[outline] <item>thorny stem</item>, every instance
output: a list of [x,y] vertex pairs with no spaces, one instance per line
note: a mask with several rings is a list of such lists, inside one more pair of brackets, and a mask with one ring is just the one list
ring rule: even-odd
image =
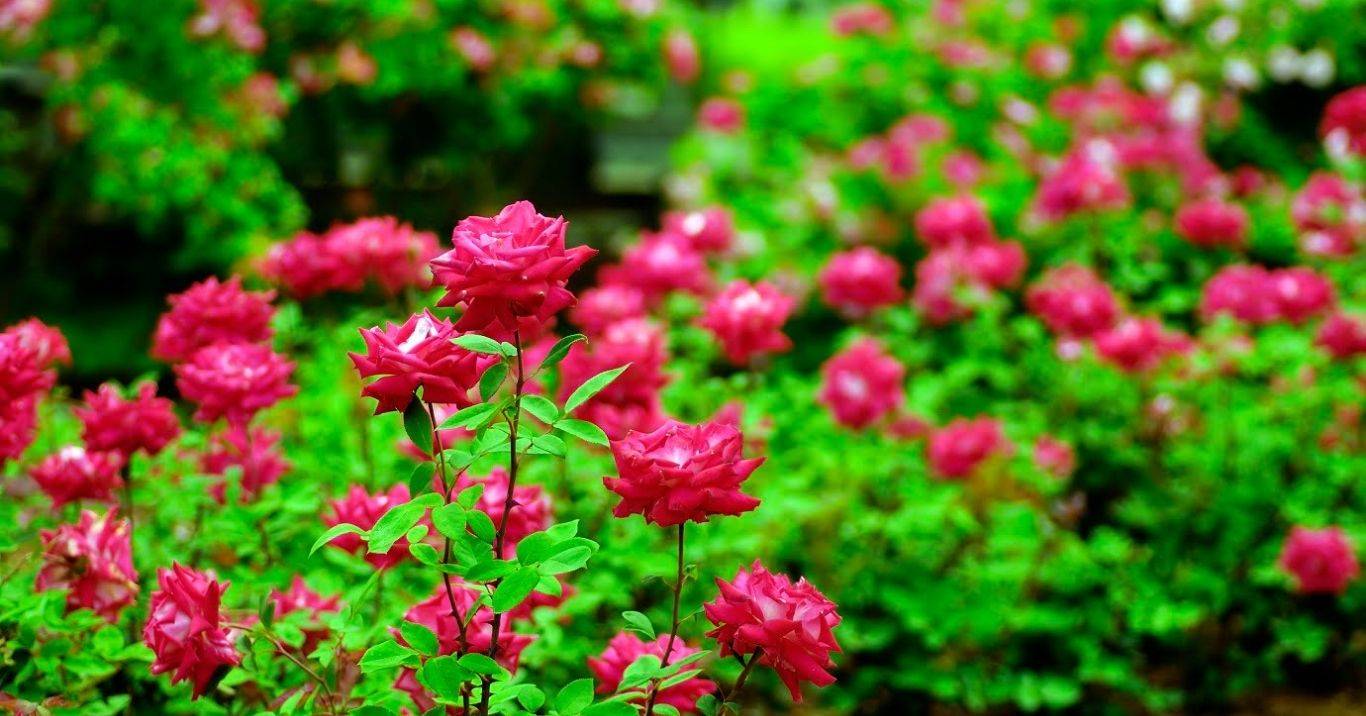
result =
[[[509,517],[515,505],[515,490],[518,471],[517,441],[520,416],[520,402],[525,386],[525,369],[523,359],[522,342],[519,330],[513,330],[513,342],[516,349],[516,370],[514,391],[509,420],[509,474],[507,492],[503,507],[503,512],[497,528],[493,547],[495,558],[502,559],[506,529]],[[503,614],[495,611],[491,626],[491,642],[488,656],[496,660]],[[490,713],[490,703],[492,678],[484,676],[479,709],[485,714]]]
[[[424,402],[431,423],[433,451],[437,463],[443,495],[446,503],[450,502],[454,486],[454,480],[450,478],[434,407],[430,402]],[[463,654],[467,647],[466,627],[455,598],[451,574],[442,571],[442,579],[450,610],[458,628],[460,640],[458,653]],[[442,564],[450,563],[452,555],[451,538],[447,535],[444,540]]]
[[[677,525],[677,571],[673,591],[672,620],[670,634],[661,661],[660,669],[668,666],[676,642],[680,624],[679,614],[682,588],[684,583],[685,562],[684,557],[685,529],[686,521]],[[660,679],[653,679],[651,685],[645,709],[645,716],[653,716],[654,708],[659,692]]]

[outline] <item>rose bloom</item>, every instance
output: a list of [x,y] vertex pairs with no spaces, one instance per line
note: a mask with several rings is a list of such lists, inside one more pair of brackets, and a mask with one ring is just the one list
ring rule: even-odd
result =
[[221,598],[230,583],[218,582],[213,572],[202,572],[174,563],[171,569],[160,568],[157,574],[159,589],[151,595],[148,618],[143,633],[144,640],[156,656],[150,670],[153,675],[172,671],[172,684],[191,680],[193,687],[193,699],[197,699],[221,669],[240,664],[241,658],[234,648],[228,632],[222,625],[220,614]]
[[1034,200],[1034,208],[1043,218],[1054,220],[1065,218],[1080,212],[1121,208],[1129,204],[1129,190],[1117,168],[1113,145],[1101,142],[1072,152],[1065,157],[1052,172],[1042,180]]
[[1127,372],[1142,372],[1154,369],[1171,356],[1187,352],[1191,346],[1190,339],[1178,331],[1167,330],[1156,318],[1127,317],[1114,326],[1093,336],[1095,349],[1102,359]]
[[41,530],[42,562],[34,587],[40,591],[58,589],[67,590],[67,612],[87,608],[112,623],[116,623],[122,610],[135,602],[139,588],[131,557],[131,548],[128,521],[117,519],[115,509],[102,516],[84,509],[75,525],[61,525],[56,530]]
[[36,435],[37,413],[37,398],[33,396],[26,396],[15,399],[0,401],[0,469],[6,460],[18,460],[32,443]]
[[1296,227],[1303,233],[1302,242],[1307,252],[1318,256],[1339,257],[1348,256],[1354,253],[1366,235],[1366,202],[1358,185],[1329,172],[1315,172],[1293,199],[1291,210]]
[[[253,428],[237,425],[212,435],[208,448],[201,458],[201,468],[205,474],[224,476],[230,468],[239,468],[240,498],[244,503],[256,497],[266,487],[277,482],[283,474],[289,470],[290,464],[277,449],[281,437],[278,432],[259,427]],[[211,487],[211,493],[220,504],[225,501],[227,483],[224,479]]]
[[1333,308],[1336,302],[1336,292],[1331,281],[1307,267],[1287,267],[1271,272],[1268,288],[1275,303],[1278,318],[1298,325],[1315,316],[1325,313]]
[[295,394],[298,388],[288,382],[295,365],[265,345],[235,344],[214,344],[197,351],[189,361],[174,366],[178,387],[183,397],[199,405],[193,419],[207,423],[223,418],[234,424],[245,424],[259,411]]
[[741,104],[735,100],[723,97],[711,97],[703,102],[698,111],[697,120],[702,129],[721,134],[735,134],[743,128],[745,123],[745,111]]
[[69,503],[86,499],[112,503],[116,498],[116,492],[124,483],[120,472],[124,464],[122,455],[115,452],[93,452],[79,446],[67,446],[35,465],[30,471],[31,477],[44,493],[52,499],[54,511]]
[[1366,155],[1366,85],[1361,85],[1342,92],[1332,98],[1325,107],[1319,128],[1320,134],[1332,155],[1340,157]]
[[725,207],[713,206],[691,211],[677,211],[665,213],[662,219],[662,232],[674,234],[685,238],[694,249],[702,253],[721,253],[730,249],[734,240],[735,230],[730,212]]
[[928,461],[933,472],[941,478],[961,478],[968,477],[989,458],[1009,455],[1013,450],[1013,446],[1005,435],[1000,422],[987,416],[972,419],[958,418],[931,433],[927,453]]
[[449,306],[464,304],[465,312],[456,325],[463,331],[476,331],[497,323],[507,332],[520,329],[519,319],[530,319],[543,324],[556,313],[573,305],[575,297],[564,286],[570,276],[597,252],[584,246],[565,249],[566,223],[562,216],[552,219],[538,214],[531,202],[521,201],[505,207],[496,217],[469,217],[459,222],[453,233],[454,248],[431,261],[435,280],[448,290],[438,305]]
[[37,349],[23,340],[19,335],[7,332],[0,334],[0,403],[19,400],[47,392],[56,383],[56,375],[46,365]]
[[1207,281],[1201,292],[1200,314],[1207,321],[1222,313],[1227,313],[1243,323],[1264,324],[1276,320],[1279,315],[1279,308],[1270,288],[1271,273],[1257,265],[1231,265],[1224,267]]
[[[275,617],[279,617],[296,612],[308,612],[310,623],[319,624],[324,614],[340,612],[339,596],[324,597],[310,588],[300,576],[295,575],[286,591],[272,589],[268,596],[274,607]],[[318,626],[303,629],[305,640],[300,649],[305,654],[310,654],[330,632],[326,627]]]
[[412,316],[401,326],[389,322],[384,329],[377,327],[360,331],[367,350],[366,354],[350,353],[350,357],[361,378],[380,378],[365,386],[361,395],[377,399],[375,414],[405,410],[420,386],[425,402],[451,404],[464,408],[479,401],[470,394],[485,371],[498,361],[497,357],[468,351],[451,342],[460,334],[448,319],[438,319],[426,310]]
[[45,368],[58,364],[70,366],[72,362],[72,355],[67,340],[60,330],[44,323],[36,318],[29,318],[7,328],[4,333],[16,337],[20,345],[32,351],[37,362]]
[[1050,436],[1045,435],[1039,438],[1034,445],[1033,454],[1034,461],[1041,470],[1059,478],[1067,478],[1074,472],[1076,465],[1076,457],[1072,446],[1068,443]]
[[1047,272],[1025,293],[1025,301],[1031,313],[1039,317],[1051,331],[1074,338],[1086,338],[1112,326],[1120,312],[1115,293],[1099,276],[1084,265],[1066,264]]
[[658,234],[643,233],[642,240],[625,251],[618,265],[605,268],[600,274],[601,283],[632,286],[644,294],[648,303],[653,303],[676,290],[702,294],[711,284],[710,273],[702,254],[696,250],[688,239],[680,235],[665,232]]
[[966,299],[985,293],[985,287],[971,278],[965,252],[957,249],[933,250],[917,263],[914,270],[915,278],[911,299],[912,306],[931,324],[938,326],[966,318],[972,314],[972,307]]
[[274,244],[268,250],[260,265],[260,273],[267,280],[280,287],[289,295],[298,300],[306,300],[339,289],[339,278],[344,274],[341,257],[331,252],[326,238],[304,230],[290,240]]
[[593,335],[600,333],[609,326],[625,319],[638,318],[646,314],[646,302],[644,292],[632,286],[617,284],[607,284],[584,291],[570,313],[571,320],[588,334]]
[[889,11],[880,5],[869,2],[859,2],[838,8],[831,16],[831,29],[836,35],[845,37],[861,34],[876,36],[888,34],[892,29],[894,20]]
[[972,278],[992,288],[999,289],[1013,288],[1020,282],[1026,267],[1027,259],[1022,245],[1018,242],[995,241],[968,247],[966,254],[967,269]]
[[954,246],[986,243],[995,239],[995,232],[984,206],[979,199],[970,195],[933,199],[917,212],[914,219],[915,232],[920,241],[931,249]]
[[947,180],[958,189],[965,192],[980,182],[985,171],[984,163],[978,156],[969,151],[956,151],[946,156],[941,163],[941,170]]
[[[666,634],[646,643],[633,633],[621,632],[613,637],[604,651],[598,657],[588,657],[587,661],[589,669],[596,681],[598,694],[614,694],[621,683],[626,669],[640,657],[650,655],[663,660],[670,639]],[[682,713],[696,713],[696,703],[701,697],[716,691],[717,684],[698,675],[679,683],[659,690],[655,702],[673,707]],[[699,649],[686,645],[681,638],[674,640],[669,656],[671,664],[698,653]],[[648,693],[648,686],[641,686],[632,690],[628,701],[644,701]]]
[[362,219],[350,224],[334,226],[325,236],[325,251],[334,257],[338,266],[334,290],[361,291],[368,282],[377,285],[385,294],[394,295],[409,287],[426,288],[431,284],[428,263],[441,252],[437,237],[429,232],[415,231],[410,225],[388,216]]
[[1316,344],[1328,352],[1333,358],[1344,361],[1366,353],[1366,320],[1340,311],[1329,316],[1320,327],[1316,337]]
[[899,284],[902,272],[901,266],[896,260],[869,247],[861,247],[832,255],[820,272],[818,278],[824,302],[847,317],[855,318],[863,316],[878,308],[895,304],[902,299],[903,292]]
[[[323,516],[323,520],[328,528],[344,523],[354,524],[364,530],[369,530],[390,508],[410,501],[410,491],[406,484],[399,483],[388,490],[371,495],[361,486],[352,486],[343,498],[330,501],[331,514]],[[345,551],[362,555],[375,569],[386,569],[404,560],[409,554],[407,537],[400,538],[386,553],[368,553],[368,547],[358,534],[348,533],[334,538],[330,544]]]
[[477,30],[469,27],[458,27],[451,31],[449,38],[450,45],[469,65],[476,72],[485,72],[492,68],[497,58],[496,52],[489,40]]
[[562,361],[560,397],[563,401],[584,383],[601,372],[630,364],[620,376],[592,398],[589,402],[619,403],[644,400],[654,396],[669,383],[669,377],[663,370],[669,358],[664,331],[657,325],[644,319],[630,319],[611,325],[590,343],[576,343]]
[[0,4],[0,33],[12,33],[15,39],[22,40],[26,39],[36,26],[40,22],[47,16],[51,9],[52,0],[2,0]]
[[841,651],[832,631],[841,621],[834,604],[803,578],[793,583],[786,575],[769,573],[757,559],[748,570],[740,569],[732,581],[715,580],[720,593],[714,601],[704,604],[704,612],[715,628],[705,634],[718,642],[722,656],[753,654],[760,649],[759,663],[773,668],[796,702],[802,702],[801,682],[809,682],[822,687],[834,683],[832,654]]
[[541,486],[521,484],[516,487],[511,513],[504,513],[509,484],[509,474],[501,465],[493,468],[487,476],[473,476],[466,472],[458,478],[450,494],[454,495],[476,485],[482,485],[484,489],[475,507],[489,516],[495,527],[504,527],[504,543],[505,553],[502,558],[515,559],[515,548],[517,543],[530,534],[550,528],[552,521],[550,498]]
[[1025,64],[1028,71],[1035,76],[1045,79],[1056,80],[1067,74],[1072,68],[1072,56],[1070,50],[1064,45],[1040,43],[1036,42],[1030,45],[1026,53]]
[[1221,201],[1217,199],[1204,199],[1184,203],[1175,214],[1175,229],[1177,234],[1190,243],[1201,248],[1217,248],[1242,249],[1246,243],[1249,219],[1246,210],[1240,205]]
[[139,451],[149,455],[155,455],[180,434],[181,427],[172,402],[156,395],[156,384],[145,382],[138,386],[135,396],[126,400],[114,384],[105,382],[95,391],[85,391],[84,404],[73,409],[73,413],[82,423],[82,439],[90,450],[118,452],[126,458]]
[[1279,557],[1278,565],[1293,576],[1298,592],[1306,594],[1322,593],[1329,594],[1342,594],[1359,574],[1360,570],[1354,547],[1340,528],[1332,527],[1316,530],[1297,526],[1292,528]]
[[693,84],[700,74],[701,68],[700,52],[693,37],[685,28],[673,28],[665,36],[663,46],[663,56],[666,68],[671,78],[682,84]]
[[743,458],[743,436],[736,426],[715,421],[694,425],[669,420],[655,430],[647,433],[632,432],[611,445],[619,477],[604,477],[604,485],[622,498],[612,511],[617,518],[639,513],[647,522],[669,527],[689,521],[708,522],[711,515],[738,515],[756,508],[760,500],[741,492],[741,485],[765,460],[761,458]]
[[781,329],[795,307],[795,300],[784,294],[772,284],[762,281],[753,285],[741,279],[730,283],[707,304],[699,323],[716,337],[729,360],[735,365],[747,365],[760,356],[789,351],[793,345]]
[[240,277],[234,276],[222,283],[214,276],[193,285],[185,291],[168,297],[169,309],[160,318],[153,337],[152,357],[169,362],[179,362],[187,360],[200,349],[214,343],[264,343],[273,335],[270,324],[275,310],[270,303],[274,296],[273,292],[250,292],[242,290]]
[[838,423],[854,429],[861,429],[882,419],[897,409],[904,399],[903,386],[906,368],[886,351],[876,339],[864,338],[829,359],[822,368],[823,381],[818,396],[819,401],[830,409]]

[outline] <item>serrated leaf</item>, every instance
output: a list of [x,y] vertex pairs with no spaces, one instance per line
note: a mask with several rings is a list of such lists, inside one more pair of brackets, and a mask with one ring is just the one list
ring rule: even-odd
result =
[[500,342],[488,337],[470,333],[452,339],[453,344],[472,352],[495,355],[504,355],[504,350]]
[[409,439],[425,454],[431,455],[433,445],[432,422],[423,403],[415,395],[405,409],[403,415],[404,429]]
[[536,569],[529,567],[522,567],[502,580],[493,593],[492,604],[494,611],[500,613],[509,611],[523,602],[532,592],[540,579],[540,575]]
[[623,366],[605,371],[590,378],[573,391],[565,403],[564,410],[566,414],[570,413],[606,387],[631,366],[628,364]]
[[539,395],[530,394],[522,397],[520,403],[523,409],[542,422],[548,424],[554,423],[559,417],[559,409],[548,399]]
[[366,531],[356,525],[347,523],[341,523],[330,528],[319,537],[312,546],[310,550],[310,557],[323,546],[331,542],[338,537],[345,534],[357,534],[364,535]]
[[367,540],[369,553],[387,553],[397,541],[405,535],[426,513],[427,507],[424,502],[414,500],[391,508],[376,522],[369,532]]
[[602,446],[610,446],[609,438],[602,429],[595,424],[587,421],[567,418],[556,422],[554,428],[590,443]]
[[424,655],[431,656],[436,654],[439,649],[439,643],[436,634],[426,626],[409,621],[404,621],[399,628],[400,633],[409,646]]
[[547,369],[556,365],[564,359],[574,344],[579,342],[586,341],[586,337],[582,334],[571,334],[559,339],[552,347],[540,364],[540,369]]

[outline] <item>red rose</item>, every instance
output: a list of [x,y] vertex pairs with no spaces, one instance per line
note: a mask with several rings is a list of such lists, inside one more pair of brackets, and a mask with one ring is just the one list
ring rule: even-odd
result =
[[846,317],[859,318],[878,308],[892,305],[901,300],[903,292],[899,284],[902,273],[901,265],[893,258],[885,255],[870,247],[861,247],[832,255],[818,276],[823,301]]
[[1366,353],[1366,319],[1341,312],[1337,312],[1327,318],[1320,327],[1316,339],[1316,344],[1323,348],[1337,360],[1348,360],[1355,356]]
[[630,319],[612,325],[587,344],[579,343],[574,345],[562,362],[560,394],[562,400],[592,377],[602,372],[629,364],[629,368],[588,402],[585,407],[597,403],[623,404],[644,402],[657,395],[670,379],[663,369],[669,358],[663,330],[655,324],[642,319]]
[[696,251],[706,254],[725,252],[731,247],[735,234],[733,222],[730,212],[724,207],[715,206],[691,211],[677,211],[665,213],[662,218],[662,231],[680,236],[686,239]]
[[0,400],[0,469],[8,459],[16,461],[32,443],[36,435],[37,419],[37,399],[31,395],[11,400]]
[[1278,308],[1269,288],[1271,274],[1263,267],[1252,265],[1231,265],[1223,268],[1208,280],[1202,290],[1200,309],[1201,316],[1207,321],[1222,313],[1230,314],[1240,321],[1255,324],[1269,323],[1278,317]]
[[[240,499],[245,502],[255,497],[266,487],[277,482],[283,474],[289,470],[291,464],[276,450],[281,437],[279,433],[268,429],[234,425],[212,436],[207,450],[201,458],[201,468],[206,475],[225,475],[229,468],[239,468]],[[226,481],[220,481],[211,486],[211,493],[218,502],[223,503],[226,493]]]
[[819,394],[819,401],[830,409],[839,423],[855,429],[864,428],[896,410],[904,400],[903,387],[905,369],[900,362],[886,352],[877,340],[864,338],[828,360],[822,368],[823,380]]
[[644,317],[646,310],[645,294],[640,290],[632,286],[617,284],[607,284],[584,291],[577,304],[571,311],[570,316],[573,323],[590,335],[596,335],[614,323],[627,319]]
[[1167,329],[1159,320],[1151,318],[1128,317],[1112,328],[1094,335],[1094,345],[1101,358],[1127,372],[1141,372],[1153,369],[1169,357],[1190,350],[1191,340],[1180,332]]
[[964,478],[969,476],[989,458],[1008,455],[1014,448],[1005,435],[1000,422],[988,417],[979,417],[972,419],[958,418],[931,433],[928,446],[927,457],[932,471],[941,478]]
[[66,446],[33,467],[30,474],[35,482],[52,500],[54,511],[71,502],[86,499],[112,503],[116,498],[116,491],[124,485],[120,471],[125,463],[122,455],[115,452],[91,452],[80,446]]
[[611,443],[619,477],[604,477],[604,485],[622,498],[612,512],[617,518],[639,513],[647,522],[669,527],[688,521],[707,522],[711,515],[738,515],[758,507],[759,500],[739,491],[742,484],[765,458],[743,459],[743,438],[739,429],[730,424],[711,422],[695,426],[669,420],[650,433],[629,433],[624,439]]
[[1116,298],[1110,287],[1088,268],[1074,264],[1067,264],[1048,271],[1026,294],[1026,302],[1030,311],[1040,318],[1053,332],[1066,337],[1088,337],[1113,325],[1120,312]]
[[1279,566],[1295,578],[1297,591],[1308,594],[1315,593],[1341,594],[1360,573],[1359,563],[1353,546],[1341,529],[1334,527],[1317,530],[1296,526],[1291,531],[1285,543],[1278,561]]
[[496,217],[469,217],[459,222],[453,233],[453,248],[430,262],[437,282],[448,290],[438,305],[449,306],[464,304],[465,312],[456,326],[465,331],[478,331],[496,322],[509,332],[519,328],[519,319],[530,318],[543,323],[558,312],[573,305],[575,297],[565,287],[568,278],[597,252],[586,246],[565,249],[565,221],[562,216],[553,219],[537,214],[531,202],[521,201],[505,207]]
[[914,220],[915,232],[920,241],[932,249],[986,243],[995,240],[994,228],[980,200],[969,195],[934,199],[916,213]]
[[836,679],[829,671],[834,665],[830,655],[841,651],[832,631],[841,621],[834,604],[803,578],[794,583],[785,575],[769,573],[756,559],[748,571],[741,569],[730,583],[716,579],[720,593],[715,601],[704,604],[705,614],[716,628],[706,633],[718,642],[722,656],[733,654],[748,655],[760,650],[759,662],[774,669],[789,690],[794,701],[802,701],[800,684],[805,681],[820,686],[832,685]]
[[773,285],[762,281],[753,285],[741,279],[730,283],[708,303],[699,322],[719,340],[728,359],[736,365],[745,365],[762,356],[791,350],[792,342],[780,330],[795,307],[795,301]]
[[274,311],[270,303],[274,296],[273,292],[247,292],[242,289],[240,277],[234,276],[222,283],[213,277],[193,285],[185,291],[168,297],[170,309],[161,316],[155,331],[151,355],[167,362],[187,361],[200,349],[214,343],[260,343],[268,341],[273,333],[270,326]]
[[625,251],[618,265],[606,267],[600,272],[600,281],[605,284],[619,284],[633,287],[642,292],[651,305],[672,292],[681,291],[697,294],[703,293],[711,284],[710,273],[703,256],[688,239],[681,235],[667,232],[653,234],[643,233],[640,241]]
[[71,365],[72,355],[67,341],[61,331],[45,324],[37,318],[29,318],[6,329],[5,334],[16,336],[21,345],[34,352],[36,361],[45,368],[56,364]]
[[74,408],[73,412],[83,425],[82,438],[90,450],[119,452],[126,458],[139,451],[154,456],[179,435],[181,429],[172,401],[157,396],[155,383],[143,382],[133,398],[125,399],[113,383],[102,384],[96,392],[86,391],[84,395],[84,405]]
[[1240,205],[1221,201],[1217,199],[1205,199],[1184,203],[1175,214],[1175,228],[1178,235],[1195,246],[1206,248],[1224,247],[1231,249],[1241,249],[1246,242],[1249,221],[1246,210]]
[[[650,642],[645,642],[632,633],[622,632],[613,637],[604,651],[597,657],[587,657],[588,666],[597,683],[596,689],[599,694],[614,694],[622,681],[625,670],[641,656],[651,655],[663,659],[669,640],[668,635],[662,635]],[[683,713],[696,712],[696,703],[701,697],[716,691],[718,685],[707,679],[695,676],[658,691],[656,703],[671,706]],[[669,656],[672,663],[698,653],[699,649],[687,645],[680,639],[676,639]],[[649,693],[646,687],[640,687],[631,691],[628,701],[644,701]]]
[[63,525],[54,530],[43,530],[41,534],[43,563],[36,578],[36,590],[62,589],[67,591],[67,610],[90,609],[111,623],[116,623],[122,610],[135,602],[139,588],[131,557],[131,548],[128,521],[116,519],[116,511],[112,509],[103,516],[84,509],[76,525]]
[[363,389],[362,395],[377,399],[375,414],[405,410],[418,387],[423,387],[423,401],[467,407],[478,401],[470,394],[484,371],[498,361],[496,357],[468,351],[453,344],[451,340],[460,335],[448,319],[436,319],[429,311],[412,315],[401,327],[389,322],[383,330],[378,327],[360,330],[367,349],[366,354],[350,353],[351,359],[361,378],[380,377]]
[[19,400],[47,392],[56,382],[56,373],[49,369],[38,348],[24,340],[21,336],[15,333],[0,333],[0,403]]
[[[492,623],[494,615],[486,600],[471,617],[469,612],[482,590],[474,586],[453,579],[449,595],[444,584],[438,584],[434,593],[428,598],[410,608],[404,615],[404,620],[425,626],[437,636],[438,652],[443,655],[459,653],[488,653],[493,642]],[[499,632],[497,662],[510,671],[516,672],[522,651],[535,640],[534,636],[516,633],[505,620]],[[409,693],[420,708],[428,709],[435,703],[414,679],[404,679],[411,676],[411,670],[404,668],[396,687]],[[452,612],[452,600],[460,617],[466,624],[463,634]],[[397,629],[393,629],[395,638],[401,643],[407,644]]]
[[359,219],[351,224],[335,226],[326,233],[326,251],[337,259],[340,267],[338,290],[360,291],[371,282],[387,294],[395,294],[408,287],[425,288],[430,285],[429,262],[441,252],[437,237],[429,232],[415,231],[411,226],[392,217]]
[[1366,155],[1366,84],[1343,91],[1334,97],[1326,104],[1320,126],[1320,134],[1329,150],[1335,156]]
[[147,622],[143,632],[145,641],[155,654],[155,660],[151,666],[151,674],[172,673],[172,683],[190,680],[193,685],[193,699],[200,697],[221,668],[239,665],[241,660],[220,620],[221,597],[230,584],[218,582],[213,574],[173,564],[172,569],[158,569],[159,590],[152,594]]
[[288,382],[295,365],[265,345],[239,344],[212,344],[196,352],[189,361],[175,366],[177,385],[183,397],[199,405],[193,419],[207,423],[225,418],[232,424],[244,425],[259,411],[295,394],[298,388]]

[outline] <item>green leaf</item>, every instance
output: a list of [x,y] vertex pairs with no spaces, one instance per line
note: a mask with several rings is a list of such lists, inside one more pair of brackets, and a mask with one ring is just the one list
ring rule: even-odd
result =
[[574,344],[582,341],[586,341],[586,337],[582,334],[571,334],[560,339],[555,343],[542,361],[538,369],[547,369],[556,365],[562,361]]
[[425,454],[431,455],[433,443],[432,423],[423,403],[415,395],[405,409],[403,415],[404,429],[409,439]]
[[662,690],[682,683],[697,676],[702,673],[702,669],[688,669],[680,672],[661,681],[659,687]]
[[542,396],[532,394],[523,396],[521,400],[521,407],[533,416],[542,422],[548,424],[554,423],[559,417],[559,410],[552,401]]
[[457,503],[451,503],[437,508],[432,511],[432,521],[437,530],[443,535],[455,540],[464,534],[467,520],[465,508]]
[[546,701],[545,693],[537,686],[530,684],[520,684],[521,688],[517,693],[516,697],[522,707],[533,713],[541,707]]
[[420,661],[418,653],[412,649],[401,645],[391,639],[380,643],[368,649],[362,657],[359,663],[361,670],[365,672],[387,669],[403,665],[404,666],[416,667]]
[[413,471],[408,480],[408,486],[412,495],[419,495],[425,492],[430,492],[433,488],[433,477],[437,466],[432,462],[429,461],[418,464]]
[[637,658],[624,670],[618,690],[626,690],[643,684],[658,676],[661,665],[660,657],[650,654],[644,654]]
[[501,406],[501,402],[484,402],[459,410],[442,422],[440,429],[463,428],[473,430],[477,429],[485,424],[494,417]]
[[481,397],[486,401],[493,397],[506,378],[508,371],[508,366],[506,362],[500,362],[488,368],[480,379],[479,384],[479,389]]
[[556,422],[554,427],[559,430],[590,443],[603,446],[609,446],[609,440],[603,429],[588,421],[567,418]]
[[589,677],[571,682],[559,691],[554,700],[554,708],[562,716],[574,716],[592,703],[594,692],[594,681]]
[[579,525],[579,520],[575,519],[553,525],[544,532],[557,541],[562,541],[574,537],[577,533]]
[[427,510],[427,504],[419,500],[414,500],[391,508],[378,520],[368,533],[368,553],[385,553],[421,519]]
[[582,716],[637,716],[637,711],[636,707],[621,701],[608,701],[591,705],[580,712]]
[[653,640],[657,637],[652,624],[648,617],[642,613],[637,611],[625,611],[621,615],[627,623],[627,629],[639,633],[647,640]]
[[312,546],[310,550],[310,557],[323,546],[331,542],[338,537],[345,534],[358,534],[363,535],[367,532],[355,524],[343,523],[334,526],[330,528],[319,537]]
[[274,620],[276,604],[274,600],[268,597],[263,599],[260,607],[258,611],[258,617],[262,625],[267,628],[270,628]]
[[504,348],[499,342],[485,336],[474,334],[466,334],[451,340],[454,344],[469,351],[479,353],[497,355],[505,355]]
[[410,647],[427,656],[436,655],[439,649],[439,643],[436,635],[429,627],[409,621],[404,621],[399,628],[401,634]]
[[395,716],[396,712],[388,708],[371,704],[367,704],[359,707],[349,712],[351,716]]
[[441,556],[437,549],[433,546],[424,542],[410,543],[409,548],[410,554],[422,564],[430,566],[437,565],[441,560]]
[[679,716],[680,714],[678,709],[668,704],[662,703],[656,703],[654,706],[654,713],[663,716]]
[[545,454],[555,456],[564,456],[566,452],[566,447],[564,442],[559,438],[551,434],[537,435],[532,438],[527,451],[530,454]]
[[529,567],[523,567],[503,579],[493,593],[492,604],[494,611],[500,613],[509,611],[523,602],[532,592],[540,579],[540,575],[536,569]]
[[571,393],[564,406],[564,411],[567,415],[606,387],[631,366],[628,364],[623,366],[605,371],[594,376],[586,381]]
[[471,672],[459,665],[457,657],[450,654],[429,659],[424,665],[420,673],[420,681],[439,696],[450,699],[459,699],[462,684],[474,678]]
[[467,670],[476,674],[497,676],[508,673],[490,657],[481,653],[469,653],[460,657],[458,661],[459,665]]
[[496,538],[496,529],[490,517],[485,513],[479,510],[470,510],[467,514],[467,521],[469,526],[476,536],[487,544],[492,544]]
[[490,557],[483,560],[470,567],[465,576],[467,580],[475,582],[490,582],[514,573],[518,568],[518,563],[506,560],[494,559]]

